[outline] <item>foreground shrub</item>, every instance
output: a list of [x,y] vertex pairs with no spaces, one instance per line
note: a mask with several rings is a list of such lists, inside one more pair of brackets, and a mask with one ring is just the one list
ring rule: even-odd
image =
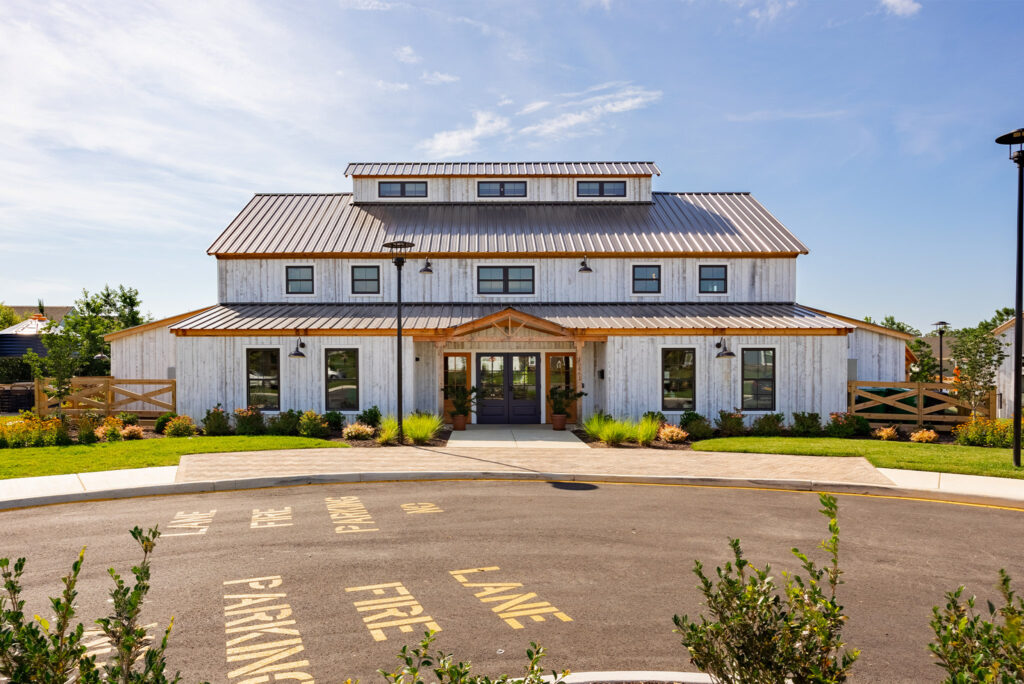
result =
[[110,442],[114,442],[121,441],[121,432],[124,427],[124,425],[120,418],[116,416],[108,416],[103,420],[102,424],[95,429],[94,433],[98,440]]
[[59,417],[43,419],[31,411],[23,411],[18,418],[0,422],[0,448],[14,448],[65,445],[70,443],[70,435],[64,420]]
[[692,418],[686,423],[680,422],[681,429],[688,433],[690,438],[691,442],[695,442],[710,439],[714,436],[714,430],[707,418],[696,414],[696,417]]
[[894,441],[898,440],[900,436],[900,432],[898,426],[888,426],[890,427],[879,428],[873,431],[873,436],[883,441]]
[[657,438],[662,423],[656,416],[652,415],[648,412],[636,425],[634,429],[635,435],[635,440],[642,446],[648,446]]
[[207,411],[202,421],[203,431],[205,435],[212,436],[223,436],[231,434],[231,427],[229,418],[226,412],[221,408],[221,404],[218,403],[214,408]]
[[86,413],[79,416],[76,421],[76,426],[78,434],[78,443],[86,445],[95,443],[99,439],[94,432],[100,423],[99,418],[89,413]]
[[742,413],[737,410],[729,411],[720,409],[718,417],[715,421],[715,426],[720,437],[725,437],[742,436],[746,434],[746,428],[743,421]]
[[627,441],[636,439],[636,425],[630,421],[609,419],[603,422],[599,429],[598,436],[601,441],[611,446],[618,446]]
[[710,617],[700,616],[699,622],[676,615],[673,620],[694,665],[721,682],[845,682],[859,651],[846,648],[840,633],[847,619],[836,597],[841,574],[838,561],[839,537],[836,498],[820,493],[821,511],[828,519],[829,537],[818,546],[828,554],[829,564],[822,569],[797,549],[791,550],[807,575],[783,573],[785,584],[783,593],[777,589],[769,565],[760,570],[744,558],[738,538],[730,540],[734,560],[716,569],[717,583],[706,576],[699,559],[694,566]]
[[582,426],[583,431],[591,438],[601,440],[600,433],[603,424],[611,420],[611,417],[601,412],[596,412],[585,419]]
[[938,435],[934,430],[928,429],[922,429],[912,432],[909,438],[910,441],[920,443],[933,443],[938,439]]
[[301,413],[294,409],[290,409],[270,418],[267,422],[266,430],[268,434],[282,436],[297,436],[301,417]]
[[126,441],[133,440],[139,440],[143,439],[144,432],[142,427],[138,425],[127,425],[121,432],[121,439]]
[[117,416],[120,421],[126,426],[131,425],[139,425],[139,419],[138,415],[130,412],[120,412]]
[[824,427],[824,431],[827,436],[837,438],[850,438],[856,436],[868,436],[871,431],[870,425],[867,420],[862,416],[845,412],[834,412],[830,414],[830,422]]
[[235,419],[235,428],[236,434],[249,436],[256,435],[260,435],[266,433],[266,427],[263,414],[258,407],[248,406],[250,407],[235,409],[234,413]]
[[664,414],[660,411],[647,411],[641,416],[641,420],[650,418],[658,421],[659,425],[667,423],[667,420]]
[[188,415],[174,417],[165,427],[165,435],[168,437],[191,437],[197,434],[197,429],[192,420]]
[[165,428],[168,422],[177,416],[176,412],[171,411],[161,414],[156,420],[154,426],[154,432],[158,434],[164,434]]
[[406,417],[403,423],[404,433],[414,444],[421,445],[426,444],[438,434],[444,426],[443,419],[441,416],[429,413],[415,413]]
[[686,431],[678,427],[668,424],[664,424],[660,429],[658,435],[661,440],[667,443],[674,444],[684,443],[689,435]]
[[380,444],[385,445],[392,444],[396,442],[398,438],[398,423],[395,417],[390,415],[381,419],[379,427],[377,431],[376,441]]
[[[930,623],[935,634],[935,640],[928,646],[947,674],[946,682],[997,682],[1007,684],[1024,681],[1024,600],[1016,596],[1010,587],[1010,578],[1004,569],[1000,569],[999,589],[1004,604],[997,609],[992,602],[988,602],[989,620],[984,620],[974,612],[975,596],[970,597],[965,604],[960,602],[964,586],[946,594],[947,602],[945,608],[933,607],[933,618]],[[1003,619],[1003,625],[994,624],[997,616]]]
[[310,410],[301,415],[297,428],[299,436],[317,439],[327,439],[330,435],[330,429],[326,420],[319,414],[314,411]]
[[342,432],[343,439],[354,440],[367,440],[373,438],[375,431],[374,427],[358,422],[346,425]]
[[820,435],[822,431],[820,415],[814,412],[792,412],[793,423],[790,429],[790,435],[797,437],[815,437]]
[[345,418],[343,414],[337,411],[329,411],[323,414],[323,418],[327,423],[330,430],[336,432],[341,431],[345,424]]
[[1012,446],[1013,436],[1011,419],[994,420],[974,417],[968,422],[953,427],[952,435],[958,444],[969,446],[979,446],[1008,448]]
[[382,419],[382,413],[378,406],[375,405],[370,408],[364,410],[356,416],[356,421],[375,428],[379,427]]
[[772,436],[778,436],[782,434],[782,427],[784,420],[784,414],[780,413],[769,413],[757,417],[753,423],[750,432],[752,435],[765,437]]

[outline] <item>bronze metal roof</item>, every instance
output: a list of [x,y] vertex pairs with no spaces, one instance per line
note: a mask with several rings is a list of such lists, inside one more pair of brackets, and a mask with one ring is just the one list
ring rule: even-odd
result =
[[256,194],[207,251],[214,255],[271,256],[304,255],[314,256],[385,255],[384,242],[404,239],[416,244],[409,256],[443,257],[464,254],[508,254],[514,252],[563,256],[633,254],[666,255],[794,255],[807,253],[807,247],[748,193],[653,193],[651,203],[390,203],[354,203],[352,194]]
[[654,162],[446,162],[432,163],[410,162],[374,162],[350,163],[345,170],[345,176],[393,177],[398,176],[621,176],[660,175],[660,170]]
[[[853,330],[856,326],[812,311],[796,304],[714,304],[692,303],[639,304],[625,303],[599,304],[575,303],[553,304],[497,303],[434,304],[403,304],[403,327],[412,330],[442,330],[455,327],[510,308],[576,330],[599,329],[645,330],[672,329],[743,329],[755,334],[760,330]],[[312,331],[349,331],[372,330],[389,331],[394,329],[395,305],[387,303],[359,304],[229,304],[217,306],[170,326],[171,331],[253,331],[257,333],[279,332],[283,334]]]

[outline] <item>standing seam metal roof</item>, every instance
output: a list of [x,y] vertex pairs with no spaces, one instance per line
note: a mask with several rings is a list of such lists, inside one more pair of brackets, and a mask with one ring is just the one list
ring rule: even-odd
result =
[[350,163],[345,170],[345,176],[362,176],[385,177],[408,176],[617,176],[660,175],[660,170],[654,162],[564,162],[372,162]]

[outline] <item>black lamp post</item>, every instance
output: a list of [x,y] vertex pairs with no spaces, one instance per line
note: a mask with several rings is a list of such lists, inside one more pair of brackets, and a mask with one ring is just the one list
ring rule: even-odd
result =
[[396,324],[397,334],[396,339],[397,361],[397,406],[398,440],[399,444],[404,444],[403,415],[403,369],[402,346],[402,270],[406,260],[401,254],[415,246],[413,242],[398,240],[384,243],[383,247],[399,254],[392,259],[397,269],[396,312]]
[[933,323],[939,335],[939,384],[944,383],[943,349],[943,341],[944,335],[948,327],[948,323],[940,320],[940,321]]
[[1022,319],[1022,305],[1024,305],[1024,129],[1018,129],[997,138],[995,143],[1009,145],[1009,158],[1018,165],[1018,185],[1015,306],[1013,357],[1014,361],[1013,435],[1013,463],[1015,467],[1021,467],[1021,430],[1022,358],[1022,342],[1024,342],[1024,329]]

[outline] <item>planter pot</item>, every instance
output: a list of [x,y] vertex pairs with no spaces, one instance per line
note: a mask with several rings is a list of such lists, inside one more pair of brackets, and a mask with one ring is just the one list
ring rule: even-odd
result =
[[553,414],[551,418],[552,420],[552,426],[554,430],[559,431],[564,431],[566,427],[567,415],[563,414]]
[[466,429],[467,419],[467,415],[453,415],[452,418],[453,431],[463,431]]

